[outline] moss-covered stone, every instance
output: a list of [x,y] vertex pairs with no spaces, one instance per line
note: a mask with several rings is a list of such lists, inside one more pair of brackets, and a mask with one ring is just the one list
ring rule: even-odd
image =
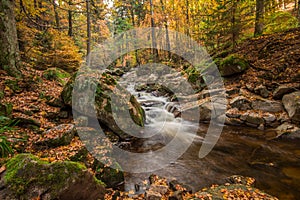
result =
[[221,76],[225,76],[224,77],[233,75],[241,73],[249,68],[249,63],[243,58],[237,55],[233,55],[233,54],[228,56],[221,61],[220,60],[219,69]]
[[[98,74],[95,72],[89,72],[85,73],[81,72],[78,74],[73,76],[66,85],[61,95],[63,101],[66,106],[72,106],[73,110],[74,110],[82,115],[89,117],[94,117],[96,111],[97,118],[100,122],[111,130],[122,139],[127,139],[131,136],[123,131],[125,129],[117,126],[121,124],[127,126],[135,123],[140,126],[144,126],[145,114],[142,108],[135,98],[125,90],[116,85],[116,81],[109,73]],[[113,111],[117,111],[118,116],[128,116],[124,113],[129,113],[131,118],[127,117],[122,117],[118,118],[118,125],[116,122],[113,115]],[[72,103],[72,93],[74,86],[76,84],[76,91],[73,98],[77,100]],[[112,100],[118,101],[113,103]],[[77,79],[75,84],[75,77]]]
[[46,70],[43,73],[43,77],[48,80],[53,80],[58,81],[63,84],[67,83],[65,81],[66,78],[70,77],[70,74],[67,72],[61,69],[57,68],[50,68]]
[[97,161],[96,171],[96,175],[95,173],[96,178],[104,182],[108,188],[121,189],[124,185],[124,174],[122,169],[120,165],[115,161],[113,161],[113,164],[109,167],[104,166],[102,163],[98,162]]
[[[85,199],[92,196],[102,199],[104,195],[104,186],[89,173],[84,165],[74,162],[60,162],[50,163],[43,161],[36,157],[30,154],[20,154],[6,162],[6,172],[2,175],[0,185],[0,199],[32,199],[43,195],[43,199]],[[80,191],[72,190],[79,187]]]

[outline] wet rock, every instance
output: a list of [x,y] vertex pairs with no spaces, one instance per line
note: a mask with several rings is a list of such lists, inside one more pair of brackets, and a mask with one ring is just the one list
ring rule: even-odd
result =
[[247,124],[248,122],[248,125],[252,126],[252,125],[256,127],[261,124],[264,124],[264,119],[257,113],[251,112],[247,112],[245,113],[242,115],[241,115],[240,119],[246,122]]
[[293,124],[287,123],[287,122],[283,124],[276,128],[276,132],[278,137],[284,135],[289,138],[300,138],[300,128]]
[[211,120],[212,112],[213,108],[210,102],[206,102],[204,103],[199,106],[200,114],[200,121],[209,121]]
[[238,108],[233,108],[226,111],[226,116],[230,118],[239,118],[241,115],[239,112]]
[[268,113],[264,113],[263,116],[263,118],[267,124],[270,124],[276,120],[276,116],[274,114]]
[[[122,139],[125,140],[133,137],[125,132],[132,131],[140,126],[144,126],[145,118],[145,113],[141,106],[137,101],[135,97],[125,90],[119,87],[116,87],[116,80],[111,75],[103,73],[104,74],[99,74],[87,72],[83,72],[77,76],[74,75],[65,86],[61,96],[65,105],[73,108],[78,114],[77,116],[96,117],[99,121],[99,122],[107,127]],[[76,87],[78,91],[72,95],[75,82],[75,77],[76,79]],[[115,108],[118,116],[118,118],[114,117],[112,108]],[[72,102],[72,98],[78,100]]]
[[254,89],[254,91],[257,95],[258,94],[263,97],[266,98],[268,97],[270,93],[267,89],[266,86],[260,85],[258,86]]
[[242,122],[241,120],[236,118],[232,118],[226,117],[225,119],[225,123],[226,125],[230,125],[237,126],[243,124],[243,120]]
[[236,108],[240,110],[247,110],[251,109],[250,102],[250,100],[243,96],[240,96],[236,97],[230,101],[230,105],[232,108]]
[[291,93],[297,90],[293,87],[291,87],[284,85],[282,85],[280,86],[274,90],[273,94],[273,98],[278,100],[282,99],[282,97],[286,94]]
[[45,131],[42,135],[42,136],[35,144],[35,146],[39,147],[39,148],[43,146],[46,147],[55,147],[62,146],[70,144],[71,140],[74,138],[76,131],[74,125],[70,124],[62,124],[60,125],[55,127],[49,130]]
[[288,113],[289,117],[293,120],[291,121],[300,122],[300,91],[298,91],[290,94],[284,95],[283,99],[282,100],[283,104],[285,108]]
[[0,187],[0,199],[6,200],[23,199],[42,199],[47,200],[54,199],[67,200],[71,199],[75,200],[88,199],[104,199],[105,189],[103,185],[98,181],[95,178],[86,168],[86,167],[78,163],[65,161],[66,162],[60,162],[50,163],[43,161],[32,155],[28,154],[20,154],[6,162],[6,171],[1,174]]
[[259,110],[272,113],[279,112],[283,111],[284,110],[282,104],[280,102],[276,101],[269,100],[263,99],[259,99],[252,101],[251,105],[254,110]]

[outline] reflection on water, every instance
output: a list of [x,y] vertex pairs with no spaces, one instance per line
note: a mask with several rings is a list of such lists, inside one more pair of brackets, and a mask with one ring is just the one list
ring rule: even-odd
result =
[[[252,136],[245,136],[254,129],[243,127],[225,127],[220,139],[217,144],[209,155],[202,159],[198,159],[198,154],[201,144],[197,143],[192,145],[178,160],[163,169],[153,172],[155,174],[168,178],[169,180],[176,179],[181,182],[190,186],[195,190],[215,184],[220,184],[225,183],[225,178],[235,174],[253,177],[256,179],[256,187],[265,191],[281,199],[300,199],[300,155],[294,152],[299,152],[300,148],[300,141],[284,139],[268,140],[261,138],[256,138]],[[139,183],[146,179],[151,174],[127,174],[126,181],[126,189],[130,190],[134,188],[134,184]],[[199,136],[204,133],[207,125],[200,125],[202,130],[199,132]],[[264,134],[260,130],[260,134]]]

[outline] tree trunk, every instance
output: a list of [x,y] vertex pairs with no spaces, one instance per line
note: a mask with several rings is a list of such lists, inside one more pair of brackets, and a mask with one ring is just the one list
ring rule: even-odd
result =
[[162,11],[165,16],[164,18],[164,22],[166,34],[166,48],[168,56],[168,60],[169,59],[171,58],[170,49],[170,41],[169,37],[168,22],[168,17],[166,15],[165,10],[165,6],[163,0],[161,0]]
[[263,25],[264,11],[264,0],[256,0],[256,14],[255,25],[255,29],[254,36],[258,36],[262,34],[263,33],[264,23]]
[[151,24],[152,30],[151,34],[152,38],[152,51],[153,61],[156,62],[158,61],[158,52],[157,48],[156,37],[154,29],[155,25],[153,15],[154,17],[153,6],[153,2],[154,1],[150,0],[150,4],[151,20]]
[[14,1],[12,0],[0,0],[0,28],[1,26],[0,33],[0,54],[1,52],[0,58],[1,68],[8,72],[11,76],[20,77],[21,75],[20,71],[18,69],[18,63],[20,59],[19,55],[18,42],[16,26],[14,11]]
[[299,24],[300,24],[300,0],[298,0],[298,11],[297,15]]
[[234,1],[232,9],[232,17],[231,21],[232,23],[232,28],[231,33],[232,31],[231,35],[232,33],[232,46],[233,50],[235,49],[236,45],[236,41],[238,34],[238,30],[237,26],[238,26],[236,22],[236,15],[237,3]]
[[68,11],[68,36],[72,37],[73,35],[73,28],[72,13],[71,9],[72,1],[73,0],[69,0],[68,3],[69,7],[70,7]]
[[87,57],[86,55],[87,66],[91,65],[90,64],[90,60],[91,44],[91,27],[90,10],[90,0],[86,0],[86,7],[87,23],[87,51],[86,53]]
[[53,3],[53,7],[55,18],[55,23],[57,24],[55,24],[58,29],[60,28],[60,19],[57,11],[57,7],[56,2],[57,1],[53,0],[52,5]]

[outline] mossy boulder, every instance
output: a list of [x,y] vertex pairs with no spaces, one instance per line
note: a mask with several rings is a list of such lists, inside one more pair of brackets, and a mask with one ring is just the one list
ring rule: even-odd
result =
[[[95,73],[83,73],[75,75],[71,78],[62,91],[61,97],[65,105],[71,107],[80,115],[93,118],[96,111],[96,117],[100,123],[111,130],[122,139],[127,139],[132,137],[123,130],[132,130],[132,126],[137,125],[143,127],[145,120],[145,113],[141,106],[137,101],[135,97],[125,90],[117,86],[116,80],[110,75],[106,73],[100,74]],[[74,86],[76,83],[76,93],[72,94]],[[118,117],[118,123],[115,121],[116,117]],[[114,103],[112,103],[112,99],[115,99]],[[75,100],[72,104],[72,99]],[[112,113],[114,109],[115,114]],[[118,126],[121,125],[121,128]]]
[[103,183],[99,181],[88,171],[86,167],[78,163],[69,161],[63,162],[48,163],[30,154],[20,154],[9,160],[5,165],[7,170],[1,175],[0,186],[0,199],[6,200],[19,199],[58,199],[63,200],[74,199],[104,199],[105,190]]
[[44,71],[42,76],[44,76],[42,77],[48,80],[54,80],[59,82],[63,84],[65,83],[65,79],[71,76],[70,75],[68,72],[67,72],[61,69],[57,68],[48,68],[48,69]]
[[218,65],[221,76],[225,77],[235,75],[243,72],[248,69],[250,65],[249,64],[245,59],[237,55],[230,55],[228,56],[219,62],[219,65]]
[[114,161],[114,162],[110,167],[106,167],[101,164],[97,166],[95,177],[105,183],[108,188],[120,189],[124,189],[122,188],[124,185],[124,174],[121,167],[118,163]]

